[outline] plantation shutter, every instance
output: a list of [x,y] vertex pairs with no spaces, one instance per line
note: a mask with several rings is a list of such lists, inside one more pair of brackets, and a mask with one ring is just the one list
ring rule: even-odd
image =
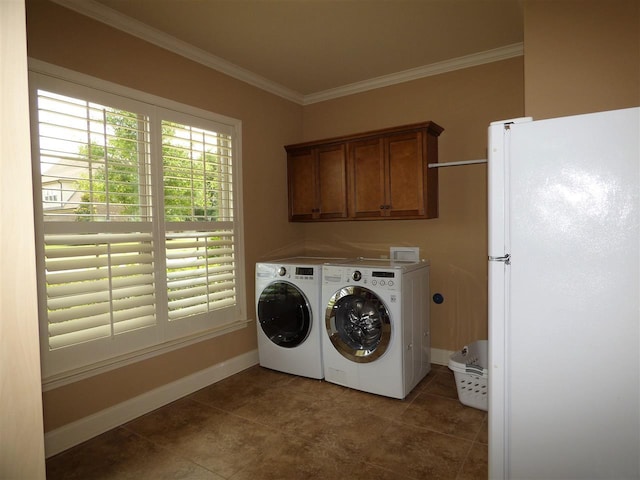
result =
[[201,129],[179,123],[164,121],[162,125],[163,135],[163,168],[165,237],[167,277],[168,317],[171,321],[202,314],[217,315],[226,308],[235,306],[237,302],[236,283],[235,237],[233,191],[232,139],[230,135]]
[[39,157],[44,243],[44,270],[49,349],[54,350],[108,338],[156,324],[153,243],[151,224],[151,187],[149,178],[149,119],[142,115],[38,89],[37,95],[39,142]]
[[65,221],[80,222],[107,221],[142,222],[151,220],[151,196],[148,172],[149,159],[148,118],[134,113],[44,91],[38,89],[39,153],[41,179],[43,214],[45,222]]
[[150,233],[45,235],[45,256],[48,318],[49,324],[49,347],[54,349],[112,336],[132,330],[155,325],[155,312],[152,240]]
[[235,304],[235,287],[233,231],[218,231],[200,232],[189,231],[168,233],[166,242],[167,258],[168,297],[169,321],[196,314],[205,313]]
[[[241,209],[237,207],[240,196],[240,121],[88,77],[57,69],[51,74],[30,71],[31,116],[33,141],[34,201],[42,368],[45,382],[83,375],[204,338],[221,335],[246,325]],[[69,74],[74,81],[64,80]]]

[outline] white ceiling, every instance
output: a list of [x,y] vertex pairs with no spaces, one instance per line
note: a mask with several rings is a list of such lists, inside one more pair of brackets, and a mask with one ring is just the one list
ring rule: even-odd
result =
[[335,97],[343,90],[380,86],[382,82],[391,83],[522,54],[523,16],[520,0],[53,0],[58,3],[205,63],[210,63],[235,76],[305,103],[310,99],[332,92]]

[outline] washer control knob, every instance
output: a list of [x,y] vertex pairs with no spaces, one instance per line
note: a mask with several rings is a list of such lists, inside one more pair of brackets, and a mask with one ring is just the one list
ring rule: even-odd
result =
[[356,270],[357,271],[354,271],[352,275],[352,279],[355,281],[360,281],[362,277],[362,276],[361,272]]
[[277,272],[279,276],[284,276],[286,273],[286,268],[282,266],[280,266]]

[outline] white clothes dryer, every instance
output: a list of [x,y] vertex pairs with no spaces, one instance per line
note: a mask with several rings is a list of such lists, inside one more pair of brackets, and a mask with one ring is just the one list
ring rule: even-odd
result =
[[321,302],[321,289],[322,265],[330,261],[336,262],[341,259],[314,257],[293,257],[256,264],[256,283],[255,287],[259,360],[260,366],[283,372],[316,379],[323,379],[321,340],[321,329],[323,314]]
[[366,259],[359,259],[343,264],[328,264],[323,267],[322,302],[325,306],[324,324],[322,342],[325,381],[367,392],[402,399],[422,380],[430,370],[429,263]]

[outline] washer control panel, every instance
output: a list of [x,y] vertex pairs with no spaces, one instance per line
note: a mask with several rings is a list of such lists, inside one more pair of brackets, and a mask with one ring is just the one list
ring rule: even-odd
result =
[[332,266],[323,266],[323,284],[333,284],[360,285],[366,287],[375,287],[379,289],[391,290],[395,290],[399,287],[400,281],[400,272],[393,270],[379,270],[370,268],[341,266]]

